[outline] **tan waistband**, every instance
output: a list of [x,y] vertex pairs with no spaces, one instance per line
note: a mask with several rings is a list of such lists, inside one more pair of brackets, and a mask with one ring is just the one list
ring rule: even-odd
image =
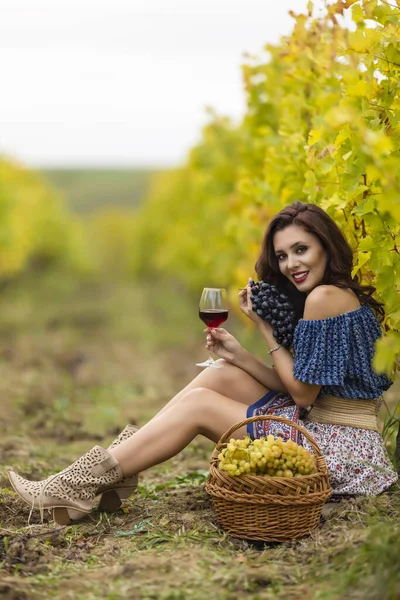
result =
[[379,404],[379,399],[349,399],[330,396],[321,396],[316,399],[305,420],[353,427],[371,430],[375,431],[379,431],[377,424],[377,412]]

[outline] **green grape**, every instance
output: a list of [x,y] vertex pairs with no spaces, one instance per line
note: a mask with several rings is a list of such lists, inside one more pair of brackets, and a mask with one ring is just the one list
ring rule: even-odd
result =
[[316,472],[315,457],[305,448],[290,440],[285,441],[280,437],[270,436],[258,438],[253,441],[247,436],[243,439],[237,439],[231,438],[226,445],[218,455],[219,467],[233,476],[239,476],[247,473],[251,474],[284,477],[304,476]]

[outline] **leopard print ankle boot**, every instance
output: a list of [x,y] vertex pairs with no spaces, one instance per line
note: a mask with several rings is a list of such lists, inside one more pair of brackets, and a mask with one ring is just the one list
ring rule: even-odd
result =
[[118,462],[108,451],[99,446],[95,446],[71,465],[59,473],[55,474],[40,482],[26,480],[14,472],[13,468],[8,468],[8,475],[12,486],[21,499],[31,507],[31,512],[35,509],[40,510],[42,520],[43,522],[43,511],[50,508],[53,512],[53,517],[56,522],[63,525],[68,524],[73,520],[77,520],[90,513],[100,486],[112,486],[123,479],[123,474]]
[[[100,485],[96,493],[101,494],[99,505],[99,508],[112,512],[118,510],[121,505],[121,501],[129,497],[133,493],[137,486],[138,482],[138,475],[135,474],[131,476],[125,477],[117,483],[110,485]],[[129,424],[125,428],[111,444],[107,449],[108,450],[112,449],[131,437],[140,428]]]

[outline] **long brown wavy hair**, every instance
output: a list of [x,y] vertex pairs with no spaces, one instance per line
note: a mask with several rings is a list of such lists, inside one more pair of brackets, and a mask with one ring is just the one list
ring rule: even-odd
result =
[[283,209],[273,217],[269,224],[263,239],[259,256],[255,266],[256,272],[260,280],[275,284],[280,289],[287,294],[295,307],[297,320],[303,315],[306,294],[298,291],[294,284],[281,273],[273,245],[273,241],[275,233],[291,225],[297,225],[318,238],[327,254],[327,263],[323,279],[320,284],[334,285],[341,288],[349,288],[355,293],[361,304],[368,304],[375,312],[381,323],[385,315],[383,304],[373,298],[376,288],[370,285],[361,285],[358,276],[352,277],[353,253],[351,248],[340,229],[324,210],[315,205],[297,201]]

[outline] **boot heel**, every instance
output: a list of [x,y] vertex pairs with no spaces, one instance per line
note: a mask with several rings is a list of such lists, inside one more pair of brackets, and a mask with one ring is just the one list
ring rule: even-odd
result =
[[119,509],[122,503],[121,501],[130,497],[134,492],[136,488],[136,484],[135,487],[118,487],[113,489],[107,490],[103,492],[98,506],[100,509],[107,510],[111,512],[114,512]]
[[83,518],[83,517],[87,516],[87,513],[80,511],[72,509],[68,509],[64,507],[57,507],[53,509],[53,520],[57,523],[61,525],[68,525]]
[[114,512],[118,510],[122,504],[120,495],[122,490],[110,490],[103,493],[100,500],[99,507],[100,509],[109,511]]
[[125,487],[119,488],[116,490],[118,495],[121,500],[127,499],[135,492],[136,488],[136,486],[134,487]]
[[53,520],[57,523],[61,525],[68,525],[72,522],[69,516],[68,511],[66,508],[58,507],[53,509]]

